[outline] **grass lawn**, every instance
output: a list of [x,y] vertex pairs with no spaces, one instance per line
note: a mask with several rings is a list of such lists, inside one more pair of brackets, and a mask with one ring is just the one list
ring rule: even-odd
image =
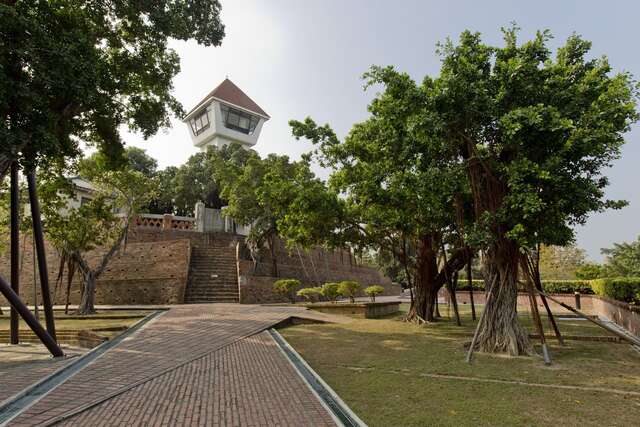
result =
[[[640,426],[640,354],[625,344],[577,341],[568,341],[565,347],[558,346],[554,339],[549,342],[554,364],[548,367],[543,365],[541,357],[524,357],[512,358],[476,354],[472,366],[465,362],[464,342],[469,342],[474,326],[467,306],[461,306],[463,327],[458,327],[446,319],[435,324],[420,326],[401,322],[401,314],[382,319],[357,319],[347,324],[298,325],[283,329],[281,333],[289,342],[369,426],[420,426],[539,425],[570,426],[578,425],[619,426]],[[586,321],[560,321],[560,331],[574,335],[606,335],[605,331]],[[531,329],[531,320],[523,315],[523,323]],[[508,381],[524,382],[528,384],[513,384]]]
[[[97,330],[107,328],[127,328],[151,312],[140,310],[115,310],[113,311],[99,311],[96,315],[82,316],[66,315],[62,312],[58,311],[54,311],[56,330],[60,331],[69,330]],[[0,315],[0,331],[10,329],[9,310],[3,310],[3,315]],[[113,337],[122,331],[104,331],[99,334],[108,337]],[[20,319],[20,329],[26,331],[31,329]],[[42,312],[40,314],[40,321],[44,326],[44,316]]]

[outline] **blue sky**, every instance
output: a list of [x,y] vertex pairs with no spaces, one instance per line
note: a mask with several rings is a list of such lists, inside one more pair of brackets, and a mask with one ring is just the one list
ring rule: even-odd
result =
[[[555,38],[550,45],[555,48],[574,32],[593,42],[592,55],[607,55],[616,71],[629,71],[640,79],[640,57],[638,53],[640,3],[629,1],[409,1],[334,0],[312,1],[276,0],[264,1],[222,0],[223,11],[222,18],[227,28],[227,35],[221,47],[204,47],[191,43],[176,42],[172,44],[181,57],[182,70],[175,80],[175,94],[188,110],[227,75],[273,117],[264,127],[256,148],[263,155],[274,152],[296,158],[310,146],[294,140],[287,125],[288,120],[310,116],[322,123],[329,122],[340,135],[345,135],[354,123],[367,118],[366,106],[373,93],[363,92],[360,76],[371,65],[393,65],[420,81],[426,74],[437,74],[440,63],[435,51],[436,43],[448,37],[455,38],[465,29],[481,32],[488,43],[500,43],[500,28],[514,21],[522,28],[521,39],[529,38],[539,29],[550,29]],[[637,126],[628,134],[622,157],[608,173],[611,180],[608,197],[629,200],[630,206],[620,211],[594,214],[585,226],[579,228],[577,242],[593,260],[601,260],[600,249],[616,242],[634,240],[640,233],[640,193],[637,188],[640,181],[640,131]],[[186,126],[176,119],[171,128],[145,141],[138,135],[126,134],[128,144],[144,148],[159,161],[161,167],[181,164],[197,150],[192,146]]]

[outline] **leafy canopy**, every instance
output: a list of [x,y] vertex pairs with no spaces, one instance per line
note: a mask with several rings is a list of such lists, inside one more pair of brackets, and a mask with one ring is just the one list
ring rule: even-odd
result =
[[[154,195],[156,191],[155,182],[139,172],[126,167],[116,170],[105,169],[100,154],[95,154],[73,165],[74,170],[54,171],[45,175],[41,174],[39,189],[45,221],[45,232],[54,245],[66,253],[80,255],[99,246],[110,246],[121,240],[128,226],[129,222]],[[72,183],[60,172],[68,172],[77,171],[82,177],[90,180],[94,188],[91,200],[75,208],[68,204],[69,198],[74,196]]]
[[636,110],[637,87],[628,73],[614,73],[606,58],[587,58],[592,44],[573,34],[553,56],[547,44],[551,37],[548,32],[538,32],[535,39],[519,44],[517,40],[518,27],[504,29],[504,47],[495,47],[482,43],[479,33],[463,32],[456,45],[450,40],[440,46],[442,68],[438,78],[426,78],[422,87],[429,99],[427,114],[436,114],[439,118],[442,137],[459,158],[464,159],[469,171],[476,215],[476,238],[484,243],[506,237],[524,246],[537,244],[563,245],[573,240],[575,225],[584,223],[591,212],[623,207],[625,202],[607,200],[603,193],[609,181],[603,173],[619,155],[625,132],[638,117]]
[[217,0],[170,1],[90,0],[66,0],[54,1],[22,0],[0,3],[0,111],[2,117],[0,128],[0,158],[17,158],[21,153],[23,162],[36,163],[40,157],[77,156],[79,139],[95,143],[113,159],[122,151],[118,128],[124,125],[149,137],[168,125],[170,116],[184,114],[181,106],[171,93],[172,79],[179,71],[179,56],[168,45],[169,39],[186,40],[193,39],[204,45],[219,45],[224,35],[224,27],[219,19],[220,5]]

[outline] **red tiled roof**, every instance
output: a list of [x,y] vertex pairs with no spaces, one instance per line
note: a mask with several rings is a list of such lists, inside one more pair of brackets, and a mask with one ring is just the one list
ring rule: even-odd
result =
[[270,117],[267,113],[250,98],[237,86],[227,78],[214,89],[192,109],[188,112],[187,116],[202,106],[209,98],[213,97],[218,99],[243,108],[250,111],[268,118]]

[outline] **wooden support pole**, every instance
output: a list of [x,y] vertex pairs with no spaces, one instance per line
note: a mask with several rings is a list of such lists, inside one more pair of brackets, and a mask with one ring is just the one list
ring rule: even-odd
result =
[[466,268],[467,272],[467,280],[469,288],[469,292],[471,308],[472,312],[472,320],[475,321],[476,319],[476,313],[474,301],[473,283],[472,274],[472,258],[470,258],[468,263],[467,264]]
[[[11,163],[10,182],[10,242],[11,264],[11,289],[19,296],[19,281],[20,277],[19,258],[19,193],[18,170],[18,164],[16,160]],[[10,340],[11,344],[19,344],[19,313],[13,306],[10,311]]]
[[[529,255],[525,255],[525,264],[527,275],[532,279],[536,289],[541,292],[543,291],[542,284],[540,278],[538,262],[534,263],[531,259]],[[565,346],[564,340],[558,327],[554,316],[547,301],[546,297],[542,294],[539,295],[545,308],[548,317],[554,331],[554,333],[560,345]],[[539,258],[539,251],[538,256]]]
[[448,272],[447,267],[448,262],[445,245],[443,241],[441,247],[443,255],[445,278],[448,284],[449,302],[447,309],[447,315],[450,319],[449,310],[452,305],[457,326],[462,326],[458,309],[457,301],[455,292],[457,283],[457,271],[456,274],[456,278],[455,283],[451,276]]
[[564,308],[597,325],[619,337],[623,339],[633,345],[640,346],[640,338],[634,338],[625,334],[621,333],[615,329],[610,327],[604,323],[597,319],[590,317],[578,310],[573,308],[568,305],[563,303],[539,290],[537,290],[537,293],[545,297],[558,304]]
[[20,300],[19,296],[15,293],[11,287],[1,275],[0,278],[0,291],[10,304],[12,308],[15,308],[16,310],[40,340],[44,344],[54,357],[61,357],[65,355],[56,342],[44,328],[40,324],[24,303]]
[[33,227],[33,238],[35,243],[42,296],[42,302],[44,311],[47,330],[49,334],[55,342],[56,338],[55,324],[51,299],[49,283],[48,270],[45,251],[44,240],[41,218],[39,202],[37,195],[36,180],[35,170],[32,170],[27,173],[27,180]]
[[551,365],[551,358],[548,349],[542,323],[538,309],[537,303],[532,284],[529,277],[526,281],[527,290],[528,292],[531,309],[532,317],[540,338],[543,353],[543,357],[545,365]]

